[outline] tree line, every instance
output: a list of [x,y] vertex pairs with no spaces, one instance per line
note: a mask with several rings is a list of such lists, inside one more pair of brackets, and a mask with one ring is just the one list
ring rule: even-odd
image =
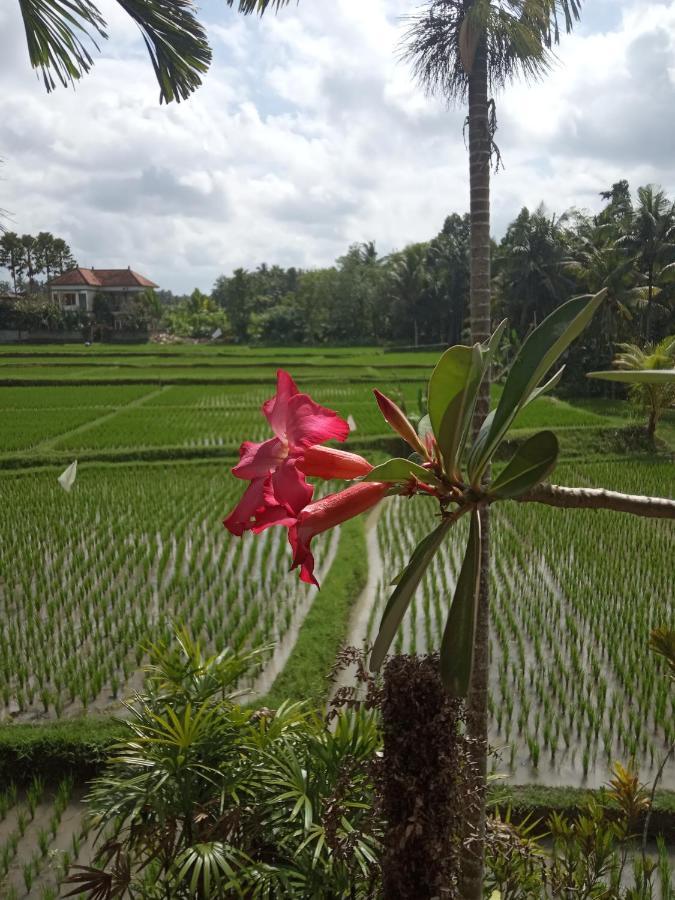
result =
[[58,238],[49,232],[41,232],[36,236],[28,234],[21,235],[7,230],[0,237],[0,268],[4,268],[8,271],[14,293],[36,293],[42,286],[38,278],[44,275],[47,282],[54,276],[76,267],[77,263],[68,244],[62,238]]
[[[592,353],[595,367],[610,362],[616,343],[625,340],[654,341],[672,332],[675,327],[675,204],[664,191],[652,185],[640,187],[634,200],[625,179],[601,194],[605,204],[597,215],[573,209],[561,215],[549,213],[543,205],[532,211],[524,207],[498,243],[493,242],[493,320],[508,317],[514,340],[518,341],[557,306],[576,294],[607,289],[608,300],[578,352]],[[330,267],[306,271],[263,264],[251,272],[241,268],[217,279],[210,298],[227,313],[233,340],[242,343],[398,343],[413,346],[456,343],[469,337],[469,216],[453,213],[430,241],[411,244],[387,256],[380,256],[373,242],[355,244]]]

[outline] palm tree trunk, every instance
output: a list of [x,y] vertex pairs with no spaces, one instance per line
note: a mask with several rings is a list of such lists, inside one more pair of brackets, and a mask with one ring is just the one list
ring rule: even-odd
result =
[[[470,739],[474,782],[466,817],[465,846],[462,860],[460,897],[464,900],[481,900],[483,893],[486,778],[487,774],[487,703],[489,655],[489,513],[485,508],[481,513],[483,540],[481,558],[481,580],[473,672],[467,704],[467,732]],[[491,322],[490,309],[490,159],[491,141],[488,105],[487,48],[483,40],[478,48],[470,78],[468,107],[469,129],[471,232],[471,270],[470,303],[472,342],[483,341],[489,336]],[[479,395],[474,423],[475,430],[488,413],[490,400],[490,378],[488,372]]]

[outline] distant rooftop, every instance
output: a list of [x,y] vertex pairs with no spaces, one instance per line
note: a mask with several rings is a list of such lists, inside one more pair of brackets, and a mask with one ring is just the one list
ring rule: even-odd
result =
[[103,269],[78,267],[56,277],[50,281],[50,287],[67,286],[113,287],[146,288],[158,288],[157,284],[130,269]]

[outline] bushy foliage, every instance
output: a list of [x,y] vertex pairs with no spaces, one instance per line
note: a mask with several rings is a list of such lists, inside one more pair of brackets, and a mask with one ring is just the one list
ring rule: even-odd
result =
[[188,298],[167,311],[165,318],[169,333],[182,337],[197,338],[210,338],[215,335],[222,340],[230,340],[232,335],[230,322],[226,313],[216,305],[212,299],[197,289]]
[[236,685],[257,660],[260,651],[239,655],[226,651],[207,659],[185,633],[179,633],[176,646],[152,646],[147,693],[131,706],[127,738],[116,746],[107,772],[95,782],[89,797],[95,827],[104,835],[100,848],[100,866],[81,870],[69,879],[90,897],[266,897],[372,897],[379,879],[380,818],[374,814],[373,765],[381,738],[375,712],[363,710],[340,714],[332,725],[304,704],[283,703],[277,710],[245,708],[238,704]]

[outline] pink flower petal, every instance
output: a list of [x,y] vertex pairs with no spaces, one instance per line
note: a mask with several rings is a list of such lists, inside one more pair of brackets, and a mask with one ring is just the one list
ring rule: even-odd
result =
[[320,587],[319,583],[314,574],[315,561],[308,544],[302,547],[299,546],[297,531],[297,526],[291,526],[288,531],[288,537],[293,555],[293,564],[291,570],[300,565],[299,577],[303,582]]
[[272,526],[278,525],[286,527],[294,526],[297,521],[297,517],[289,512],[284,505],[267,505],[267,506],[256,514],[255,519],[255,524],[251,525],[250,529],[253,533],[257,534]]
[[286,427],[286,435],[291,450],[300,450],[328,440],[344,441],[349,433],[349,425],[336,412],[321,406],[315,402],[306,394],[297,394],[289,400]]
[[234,536],[240,536],[251,527],[251,521],[258,511],[265,509],[265,489],[264,485],[265,479],[261,478],[253,481],[246,490],[238,504],[228,517],[223,520],[224,525]]
[[390,486],[384,483],[371,482],[353,485],[340,492],[325,497],[307,506],[298,517],[297,524],[289,528],[288,536],[293,552],[292,570],[301,566],[300,580],[319,585],[314,576],[314,558],[310,548],[312,539],[317,535],[368,510],[382,500]]
[[294,461],[288,461],[272,473],[271,482],[275,501],[285,507],[288,511],[296,516],[304,509],[311,500],[313,493],[313,487],[306,482],[303,474],[296,467]]
[[298,394],[298,389],[290,374],[280,369],[277,373],[277,390],[275,396],[263,403],[262,410],[277,437],[285,439],[287,421],[288,405],[291,398]]
[[232,474],[241,479],[264,478],[282,462],[286,459],[288,452],[286,446],[276,437],[262,443],[244,442],[240,448],[240,461],[232,470]]

